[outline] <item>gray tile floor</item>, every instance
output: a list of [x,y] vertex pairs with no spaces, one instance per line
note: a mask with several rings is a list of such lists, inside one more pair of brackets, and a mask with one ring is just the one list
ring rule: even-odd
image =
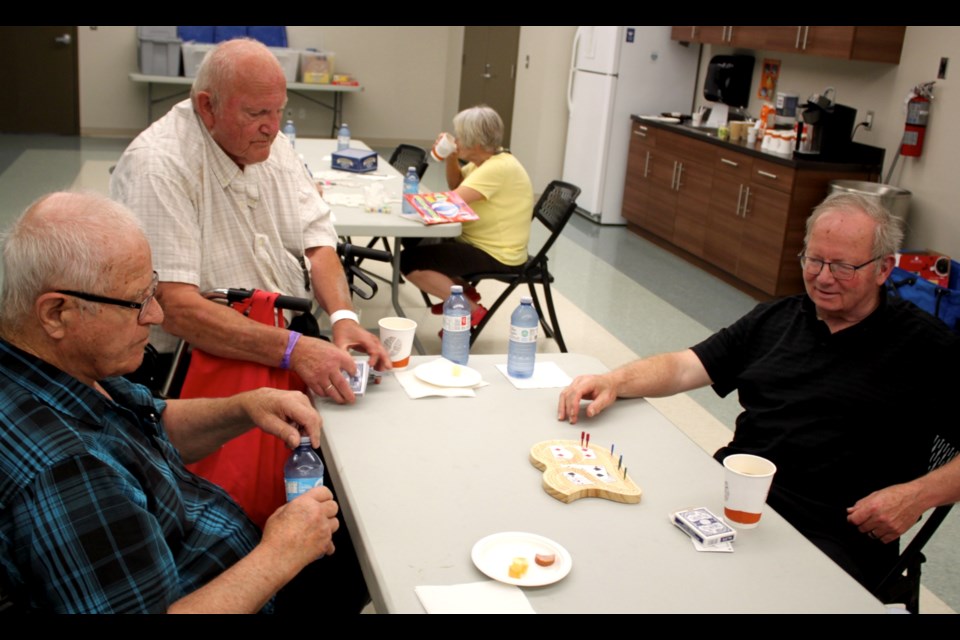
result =
[[[606,332],[622,352],[600,358],[612,367],[636,354],[641,356],[690,346],[739,317],[756,303],[747,295],[619,227],[601,227],[577,216],[568,226],[551,259],[557,290],[588,319],[585,331]],[[0,135],[0,228],[5,228],[31,201],[50,191],[77,186],[103,190],[109,166],[116,161],[128,141],[50,136]],[[954,610],[960,611],[960,585],[955,572],[960,566],[960,557],[952,543],[960,531],[960,518],[955,511],[927,548],[928,561],[924,571],[924,584]],[[739,409],[735,397],[720,399],[711,390],[701,390],[689,396],[721,423],[731,429]],[[444,189],[442,173],[435,163],[425,176],[424,187],[433,190]],[[578,338],[573,331],[565,333],[573,351]],[[390,149],[379,151],[389,156]]]

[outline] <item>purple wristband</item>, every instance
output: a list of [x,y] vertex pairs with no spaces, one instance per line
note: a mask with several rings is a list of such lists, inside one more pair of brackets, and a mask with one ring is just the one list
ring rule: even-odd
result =
[[281,369],[288,370],[290,367],[290,360],[294,347],[302,336],[301,333],[294,331],[290,331],[287,348],[279,366]]

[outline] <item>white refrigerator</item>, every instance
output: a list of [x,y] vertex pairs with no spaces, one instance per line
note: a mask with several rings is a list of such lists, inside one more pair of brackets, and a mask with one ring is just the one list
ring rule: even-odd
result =
[[580,26],[575,35],[567,92],[569,117],[562,179],[581,188],[577,211],[600,224],[626,224],[621,211],[631,126],[630,115],[658,115],[664,112],[690,113],[693,106],[700,50],[700,45],[685,46],[670,40],[670,26]]

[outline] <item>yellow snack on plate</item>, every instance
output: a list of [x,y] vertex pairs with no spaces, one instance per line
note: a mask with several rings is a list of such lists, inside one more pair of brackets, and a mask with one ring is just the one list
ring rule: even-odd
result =
[[521,579],[528,569],[528,562],[526,558],[522,557],[517,557],[513,559],[508,571],[510,577],[516,579]]

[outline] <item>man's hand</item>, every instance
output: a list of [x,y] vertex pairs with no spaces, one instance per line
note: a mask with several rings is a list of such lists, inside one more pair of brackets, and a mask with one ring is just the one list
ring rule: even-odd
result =
[[368,354],[370,367],[379,371],[392,370],[392,365],[388,354],[379,339],[351,319],[344,319],[335,323],[333,327],[333,334],[334,344],[343,349],[355,349]]
[[873,493],[861,499],[854,505],[848,509],[848,521],[869,537],[880,540],[884,543],[889,543],[897,539],[919,520],[925,509],[918,497],[918,489],[914,483],[905,483],[891,486]]
[[261,543],[277,550],[286,556],[293,556],[297,566],[302,567],[325,555],[329,555],[335,552],[332,536],[339,526],[339,522],[336,517],[338,506],[327,487],[316,487],[276,510],[266,522]]
[[558,420],[568,420],[572,424],[577,424],[580,410],[581,399],[592,400],[586,409],[586,416],[593,418],[616,400],[617,394],[615,386],[608,376],[602,375],[577,376],[571,384],[561,392],[558,407]]
[[298,424],[303,430],[303,435],[310,436],[312,447],[319,448],[319,438],[322,419],[312,405],[308,397],[299,391],[287,391],[264,387],[253,391],[242,393],[237,396],[252,423],[258,425],[260,429],[281,439],[292,449],[300,444],[301,433]]
[[345,350],[323,340],[304,336],[300,338],[291,355],[291,367],[315,394],[329,397],[340,404],[353,403],[356,399],[347,381],[340,371],[345,370],[353,376],[356,372],[355,362]]

